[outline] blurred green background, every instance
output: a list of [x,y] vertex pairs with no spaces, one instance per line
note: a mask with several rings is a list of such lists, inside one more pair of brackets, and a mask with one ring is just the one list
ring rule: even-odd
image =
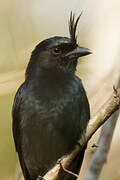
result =
[[[76,1],[68,0],[54,1],[44,0],[10,0],[0,0],[0,179],[5,180],[13,180],[17,171],[17,153],[15,153],[11,127],[12,127],[11,112],[14,96],[17,89],[24,80],[24,74],[26,66],[29,60],[30,55],[35,46],[42,40],[54,35],[68,36],[68,21],[71,9],[78,16],[83,9],[83,13],[78,28],[78,40],[80,45],[88,47],[93,51],[93,55],[83,59],[78,65],[78,69],[77,73],[82,78],[89,97],[92,109],[92,113],[94,113],[100,105],[104,102],[111,92],[114,81],[115,82],[119,68],[119,48],[120,43],[118,38],[120,31],[120,23],[119,19],[120,13],[120,2],[111,0],[103,0],[99,1],[94,0],[90,1],[74,0]],[[99,82],[105,76],[110,74],[104,82],[104,86],[101,89]],[[110,73],[112,68],[116,68],[116,72]],[[87,160],[89,160],[89,156],[92,152],[88,152],[88,156]],[[110,174],[106,172],[106,178]],[[110,180],[113,180],[112,174],[110,178]],[[120,163],[117,160],[117,167]],[[104,173],[100,180],[103,180]],[[120,150],[120,146],[115,149]],[[116,173],[119,178],[120,173]],[[100,101],[103,97],[103,102]],[[117,137],[116,142],[119,141]],[[86,167],[88,166],[88,161]]]

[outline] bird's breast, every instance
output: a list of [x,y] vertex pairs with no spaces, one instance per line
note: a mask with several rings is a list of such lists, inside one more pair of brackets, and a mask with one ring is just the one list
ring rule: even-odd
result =
[[[78,136],[77,134],[80,124],[80,115],[83,104],[82,103],[82,95],[83,97],[85,92],[83,92],[81,88],[79,87],[83,85],[78,84],[82,81],[77,81],[75,76],[71,77],[62,79],[64,81],[63,82],[56,84],[58,83],[52,83],[51,81],[51,85],[49,85],[41,84],[37,86],[32,83],[32,84],[28,85],[25,91],[24,92],[23,103],[21,113],[22,111],[21,117],[22,115],[21,122],[21,127],[23,127],[24,131],[28,132],[29,130],[32,131],[38,132],[37,134],[39,137],[39,133],[43,132],[43,129],[47,131],[48,133],[53,131],[57,131],[57,133],[59,133],[65,138],[70,135],[73,137]],[[74,127],[77,130],[75,133]],[[63,133],[64,131],[67,133]],[[62,133],[66,135],[62,135]],[[35,134],[37,133],[32,133]]]
[[28,162],[28,166],[31,166],[31,169],[37,161],[39,165],[43,163],[43,162],[47,162],[49,168],[52,162],[56,162],[57,159],[66,154],[70,152],[74,147],[78,140],[81,133],[80,126],[81,126],[80,121],[80,110],[81,106],[80,99],[81,94],[79,89],[79,85],[74,81],[67,84],[57,89],[53,89],[54,93],[48,91],[48,90],[44,91],[40,91],[36,93],[30,90],[26,90],[25,95],[24,102],[22,106],[23,110],[21,116],[21,126],[24,156],[27,157],[24,159],[31,159],[31,162]]

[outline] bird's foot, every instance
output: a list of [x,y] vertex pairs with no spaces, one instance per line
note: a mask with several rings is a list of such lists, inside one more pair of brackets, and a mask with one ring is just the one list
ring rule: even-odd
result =
[[65,172],[69,174],[78,178],[78,175],[69,170],[68,170],[65,168],[64,167],[61,162],[61,160],[58,160],[58,162],[56,162],[60,164],[60,168]]
[[81,146],[80,142],[77,142],[76,145],[80,147],[81,147]]
[[45,178],[41,176],[38,176],[36,180],[45,180]]
[[62,159],[63,160],[65,156],[62,157],[57,160],[57,164],[58,164],[62,163]]

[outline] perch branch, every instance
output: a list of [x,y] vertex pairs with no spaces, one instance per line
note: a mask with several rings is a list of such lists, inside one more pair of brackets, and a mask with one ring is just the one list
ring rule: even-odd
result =
[[[96,115],[96,116],[91,119],[89,125],[88,124],[88,129],[86,133],[86,137],[84,141],[83,140],[81,146],[76,146],[73,152],[69,155],[63,158],[61,164],[62,162],[63,167],[67,169],[67,167],[71,164],[73,159],[78,155],[84,146],[85,146],[92,136],[103,123],[119,108],[120,104],[120,89],[117,89],[115,92],[115,89],[113,93],[108,100],[101,108]],[[47,180],[57,180],[58,178],[58,173],[60,169],[60,165],[58,164],[57,164],[49,171],[48,171],[44,177]]]
[[[87,173],[86,178],[86,180],[98,180],[99,176],[103,166],[107,159],[107,155],[109,151],[113,135],[115,127],[119,114],[119,110],[117,110],[109,119],[103,126],[102,129],[100,137],[98,141],[98,147],[95,152],[91,161],[90,166]],[[120,88],[120,79],[118,83],[118,88]]]

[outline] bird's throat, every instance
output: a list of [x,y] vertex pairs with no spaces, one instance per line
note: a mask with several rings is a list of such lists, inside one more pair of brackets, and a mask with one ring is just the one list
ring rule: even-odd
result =
[[75,75],[71,73],[67,73],[58,71],[53,70],[55,71],[49,70],[41,70],[41,71],[34,73],[34,78],[30,79],[27,80],[30,85],[29,87],[32,87],[33,91],[38,97],[41,93],[42,94],[41,92],[43,92],[44,95],[45,93],[45,97],[48,96],[48,98],[57,97],[55,96],[59,97],[58,96],[63,94],[63,92],[71,82],[73,80],[74,76]]

